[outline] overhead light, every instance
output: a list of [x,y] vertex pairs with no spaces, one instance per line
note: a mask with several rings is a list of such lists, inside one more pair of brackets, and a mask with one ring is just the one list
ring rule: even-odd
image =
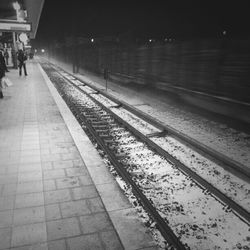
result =
[[14,2],[13,4],[13,8],[17,11],[20,10],[20,4],[18,2]]
[[26,45],[28,41],[28,38],[26,33],[21,33],[19,36],[20,41],[24,43]]

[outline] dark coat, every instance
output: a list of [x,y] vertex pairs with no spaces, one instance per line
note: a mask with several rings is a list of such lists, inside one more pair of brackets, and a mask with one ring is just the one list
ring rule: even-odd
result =
[[6,66],[4,58],[0,50],[0,79],[5,76],[5,72],[7,67]]
[[19,50],[18,53],[18,57],[17,58],[20,63],[24,63],[27,59],[27,57],[22,50]]

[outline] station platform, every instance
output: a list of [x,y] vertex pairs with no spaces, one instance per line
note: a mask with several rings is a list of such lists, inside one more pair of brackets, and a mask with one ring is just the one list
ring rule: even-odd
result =
[[3,90],[4,98],[0,100],[0,249],[36,250],[93,249],[126,249],[135,250],[143,249],[152,250],[158,248],[149,233],[138,218],[136,213],[105,166],[97,152],[38,63],[34,60],[27,63],[28,76],[19,76],[17,70],[12,69],[6,76],[12,81],[14,85]]

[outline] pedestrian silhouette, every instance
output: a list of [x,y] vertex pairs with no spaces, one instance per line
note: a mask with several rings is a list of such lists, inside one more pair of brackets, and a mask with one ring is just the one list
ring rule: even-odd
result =
[[27,75],[26,65],[27,57],[23,50],[20,49],[18,52],[17,58],[19,62],[18,68],[19,66],[19,76],[23,75],[22,74],[22,68],[24,69],[24,73],[26,77]]
[[3,98],[3,94],[2,90],[3,88],[2,83],[2,79],[5,75],[6,70],[7,72],[7,68],[6,66],[4,57],[3,52],[3,46],[0,42],[0,98],[1,100]]

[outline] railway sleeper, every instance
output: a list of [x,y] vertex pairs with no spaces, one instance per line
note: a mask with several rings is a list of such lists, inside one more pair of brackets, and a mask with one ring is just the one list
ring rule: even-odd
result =
[[106,127],[106,129],[108,124],[106,122],[97,120],[94,120],[92,123],[92,127],[95,128],[102,127]]
[[99,135],[102,140],[112,140],[113,138],[108,134],[102,134],[104,135]]
[[98,133],[99,137],[103,138],[110,137],[110,134],[109,133],[105,133],[101,132],[99,133],[96,131]]
[[122,104],[119,104],[115,105],[109,106],[109,108],[118,108],[122,107]]
[[169,133],[165,130],[164,130],[160,132],[155,132],[145,135],[149,138],[156,137],[163,137],[167,135]]
[[103,115],[102,114],[101,119],[113,119],[111,115]]
[[109,134],[109,130],[107,129],[95,129],[95,130],[100,136],[104,135],[108,135]]
[[125,153],[117,152],[119,153],[115,153],[115,156],[119,159],[123,159],[127,157],[126,153]]
[[97,119],[95,115],[84,112],[83,113],[83,114],[86,118],[91,119]]
[[117,144],[112,140],[114,139],[104,139],[104,143],[109,146],[109,145],[113,146],[111,145]]
[[110,143],[108,146],[110,150],[115,151],[117,151],[117,145],[113,144],[110,145]]
[[92,95],[99,94],[101,92],[97,91],[95,91],[89,94]]
[[99,130],[106,130],[108,125],[101,124],[99,125],[92,125],[92,126],[96,131]]
[[109,122],[109,126],[112,127],[117,128],[115,127],[119,127],[119,124],[111,122]]

